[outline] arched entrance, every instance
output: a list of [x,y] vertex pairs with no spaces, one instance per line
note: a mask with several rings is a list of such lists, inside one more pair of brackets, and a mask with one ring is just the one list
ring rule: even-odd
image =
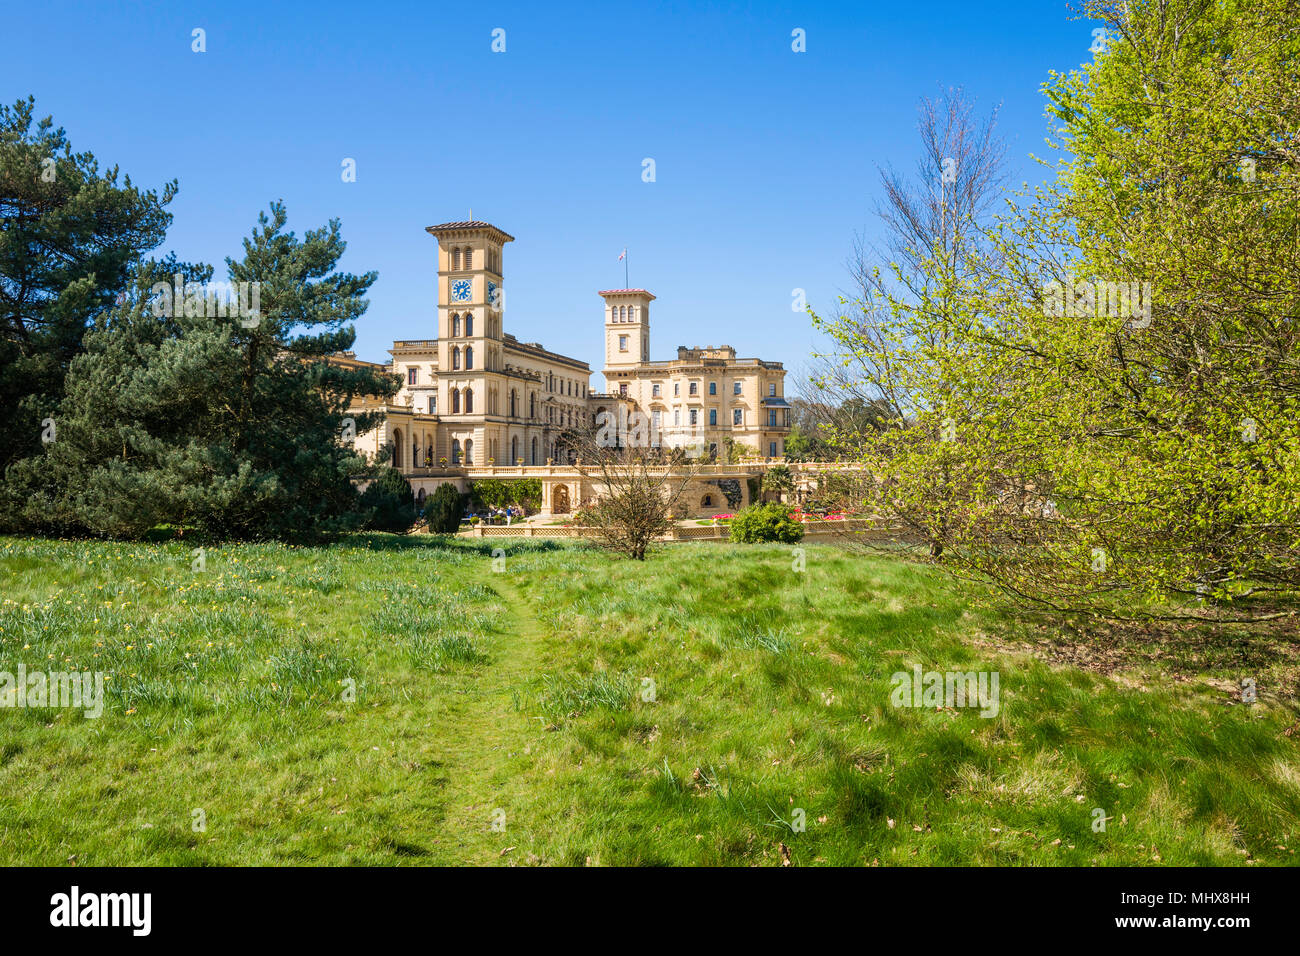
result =
[[395,429],[393,435],[392,467],[399,469],[402,467],[402,454],[403,436],[400,429]]
[[565,514],[569,513],[570,507],[569,492],[567,486],[561,484],[556,486],[553,492],[552,513],[557,514]]

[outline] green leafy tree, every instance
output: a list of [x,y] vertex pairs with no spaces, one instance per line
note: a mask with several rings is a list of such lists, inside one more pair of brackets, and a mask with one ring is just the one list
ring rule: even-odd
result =
[[503,508],[514,505],[535,510],[540,507],[541,497],[541,479],[481,479],[472,482],[471,495],[476,508]]
[[762,491],[770,493],[783,494],[794,491],[795,483],[793,474],[785,464],[778,464],[768,469],[762,476]]
[[1300,283],[1294,255],[1300,223],[1300,95],[1294,68],[1300,44],[1294,12],[1285,0],[1211,4],[1185,0],[1097,1],[1086,5],[1087,15],[1106,24],[1109,41],[1091,64],[1046,84],[1059,159],[1057,181],[1029,196],[991,229],[975,228],[968,242],[930,247],[874,290],[862,309],[873,321],[836,321],[832,333],[848,355],[868,357],[867,374],[901,397],[899,425],[865,450],[864,495],[922,535],[952,568],[981,574],[1011,594],[1044,607],[1124,617],[1207,617],[1255,623],[1283,614],[1300,587],[1300,331],[1294,318]]
[[11,463],[42,451],[43,420],[53,415],[64,393],[64,381],[72,360],[81,351],[84,334],[96,316],[103,314],[126,288],[132,264],[141,254],[161,244],[171,218],[165,209],[177,192],[175,180],[158,192],[140,190],[115,167],[101,171],[97,159],[89,152],[74,153],[64,130],[54,126],[51,118],[36,120],[33,98],[0,107],[0,417],[6,424],[6,440],[0,443],[0,475]]
[[787,505],[776,503],[749,506],[736,513],[730,523],[730,540],[739,543],[753,543],[772,542],[795,543],[803,539],[804,532],[803,524],[792,517],[793,509]]

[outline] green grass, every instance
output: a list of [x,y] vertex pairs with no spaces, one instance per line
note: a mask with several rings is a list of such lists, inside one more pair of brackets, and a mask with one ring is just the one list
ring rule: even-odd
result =
[[[1038,621],[1013,621],[929,567],[806,544],[806,573],[793,573],[790,546],[672,545],[641,565],[577,545],[366,535],[327,549],[252,544],[208,549],[205,572],[192,572],[190,547],[178,541],[137,544],[0,539],[0,670],[102,670],[110,676],[102,718],[66,710],[0,709],[0,864],[782,864],[784,846],[793,864],[1293,864],[1300,825],[1300,735],[1294,700],[1274,688],[1294,685],[1295,640],[1286,634],[1251,642],[1234,635],[1071,634]],[[969,708],[894,708],[890,674],[912,669],[997,671],[1002,695],[996,718]],[[1233,689],[1247,675],[1258,680],[1259,702],[1246,706]],[[506,549],[505,572],[493,574],[492,549]],[[1105,832],[1092,831],[1095,807],[1109,818]]]

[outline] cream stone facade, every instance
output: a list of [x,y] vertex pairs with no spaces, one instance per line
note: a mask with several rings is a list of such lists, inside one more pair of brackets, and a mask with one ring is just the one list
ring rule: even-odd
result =
[[776,458],[784,456],[784,443],[790,427],[790,407],[784,396],[784,365],[754,358],[738,358],[732,346],[678,347],[676,360],[650,361],[650,303],[656,297],[642,288],[600,291],[605,304],[605,376],[607,393],[629,399],[651,419],[651,434],[657,433],[664,447],[702,446],[710,458],[723,450],[726,439],[749,448],[755,457]]
[[[385,454],[422,496],[447,480],[466,490],[471,471],[481,478],[484,469],[501,471],[501,476],[555,473],[574,461],[576,452],[566,444],[566,433],[593,428],[599,412],[639,411],[655,421],[657,443],[671,448],[689,444],[721,452],[728,437],[760,458],[781,458],[789,425],[782,363],[737,358],[732,347],[679,349],[676,360],[654,362],[649,359],[649,306],[654,296],[642,289],[603,290],[606,393],[591,391],[589,364],[519,339],[504,330],[503,251],[512,236],[488,222],[462,221],[427,227],[437,242],[437,338],[394,341],[389,364],[366,363],[349,353],[334,357],[334,362],[377,366],[399,376],[401,388],[388,403],[358,401],[353,411],[383,411],[382,425],[356,438],[356,447],[373,458]],[[562,513],[589,496],[579,484],[545,483],[544,510]]]

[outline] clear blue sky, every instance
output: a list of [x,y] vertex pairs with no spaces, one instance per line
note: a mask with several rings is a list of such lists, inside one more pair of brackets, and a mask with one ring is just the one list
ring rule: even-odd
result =
[[[653,291],[651,358],[668,358],[678,345],[733,345],[741,352],[801,368],[815,340],[805,316],[790,311],[791,289],[802,287],[815,308],[827,308],[848,284],[845,264],[856,231],[873,232],[879,163],[914,168],[917,101],[947,85],[964,85],[982,112],[999,103],[1015,181],[1042,178],[1027,154],[1045,152],[1042,84],[1050,70],[1069,70],[1090,59],[1091,27],[1060,0],[724,4],[243,3],[42,2],[8,4],[0,92],[8,103],[31,92],[73,141],[144,185],[181,182],[165,252],[218,264],[233,254],[268,201],[283,199],[298,233],[339,216],[348,245],[345,268],[380,272],[355,345],[360,357],[385,361],[392,339],[435,336],[435,242],[424,227],[473,215],[513,234],[504,262],[507,332],[602,366],[600,290],[625,284],[618,252],[628,247],[631,285]],[[341,182],[343,158],[357,160],[357,182]],[[195,27],[206,30],[207,53],[190,51]],[[790,50],[794,28],[806,30],[807,53]],[[491,52],[492,29],[506,30],[506,52]],[[656,160],[656,183],[640,178],[645,157]]]

